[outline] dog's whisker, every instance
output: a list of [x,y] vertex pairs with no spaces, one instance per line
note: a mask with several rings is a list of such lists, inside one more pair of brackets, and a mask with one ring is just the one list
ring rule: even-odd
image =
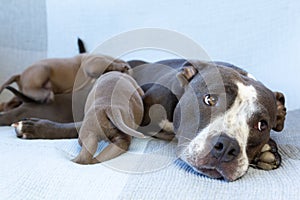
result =
[[177,145],[177,147],[188,147],[189,144],[188,143],[185,143]]
[[179,138],[183,138],[189,141],[191,141],[193,140],[182,135],[181,135],[177,137]]

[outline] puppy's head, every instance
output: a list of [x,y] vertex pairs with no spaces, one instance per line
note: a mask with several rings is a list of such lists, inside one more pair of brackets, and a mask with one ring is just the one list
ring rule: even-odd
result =
[[114,71],[118,71],[124,73],[130,74],[130,69],[131,69],[130,65],[126,62],[120,59],[114,58],[106,55],[92,54],[86,54],[83,57],[81,65],[82,69],[83,69],[86,76],[93,78],[97,78],[101,75],[107,72]]
[[245,174],[250,163],[268,141],[270,137],[270,130],[281,131],[283,127],[286,111],[284,104],[284,96],[280,93],[274,93],[243,70],[207,62],[193,61],[189,61],[184,64],[181,71],[178,74],[178,78],[185,89],[185,91],[176,108],[174,114],[174,129],[179,141],[178,150],[179,157],[190,165],[197,171],[213,178],[223,178],[229,181],[235,180]]

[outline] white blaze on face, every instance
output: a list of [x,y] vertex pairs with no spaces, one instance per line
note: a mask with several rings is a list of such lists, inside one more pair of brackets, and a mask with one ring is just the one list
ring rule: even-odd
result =
[[[213,116],[210,124],[198,134],[196,138],[194,138],[188,146],[184,154],[192,157],[196,157],[199,159],[203,158],[212,150],[207,148],[208,138],[222,134],[225,134],[232,138],[236,139],[240,146],[241,152],[237,159],[238,159],[238,163],[236,175],[237,176],[241,175],[246,172],[249,163],[246,152],[247,141],[249,136],[250,129],[248,123],[247,123],[252,114],[257,110],[257,104],[255,103],[257,99],[257,93],[254,87],[250,85],[248,87],[240,82],[235,83],[238,87],[238,92],[235,100],[233,104],[230,109],[223,114],[221,114],[218,116]],[[214,145],[209,145],[211,149]]]
[[223,125],[224,133],[228,134],[231,137],[237,139],[237,140],[240,144],[241,145],[246,145],[249,133],[249,127],[247,122],[255,110],[257,110],[256,99],[257,101],[257,94],[255,88],[252,86],[245,86],[244,84],[240,83],[236,83],[238,87],[238,93],[233,105],[231,107],[225,114],[223,118]]

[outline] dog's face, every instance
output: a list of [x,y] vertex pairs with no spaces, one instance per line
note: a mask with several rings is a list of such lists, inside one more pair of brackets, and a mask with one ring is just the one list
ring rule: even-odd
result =
[[274,93],[245,72],[241,70],[197,61],[197,62],[186,62],[181,72],[177,76],[186,89],[175,110],[174,117],[174,129],[179,141],[178,152],[180,157],[197,171],[214,178],[223,178],[229,181],[235,180],[245,174],[250,163],[268,141],[270,137],[271,128],[277,131],[282,131],[285,117],[284,96],[280,93]]

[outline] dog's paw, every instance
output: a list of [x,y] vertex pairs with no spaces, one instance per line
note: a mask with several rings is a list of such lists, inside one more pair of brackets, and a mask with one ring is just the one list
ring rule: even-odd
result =
[[25,119],[23,120],[12,124],[11,126],[15,128],[16,135],[18,138],[27,139],[33,139],[40,138],[39,133],[40,135],[39,128],[40,121],[39,119],[31,118],[29,119]]
[[73,159],[71,161],[78,164],[85,165],[92,164],[92,161],[90,160],[83,159],[79,156],[78,156]]
[[71,160],[71,161],[75,163],[79,164],[83,163],[80,161],[82,160],[78,158],[80,157],[75,157],[75,158]]
[[271,138],[268,143],[264,145],[260,153],[254,160],[251,164],[252,167],[265,170],[271,170],[276,169],[280,166],[281,162],[281,157],[278,151],[277,145],[276,144]]

